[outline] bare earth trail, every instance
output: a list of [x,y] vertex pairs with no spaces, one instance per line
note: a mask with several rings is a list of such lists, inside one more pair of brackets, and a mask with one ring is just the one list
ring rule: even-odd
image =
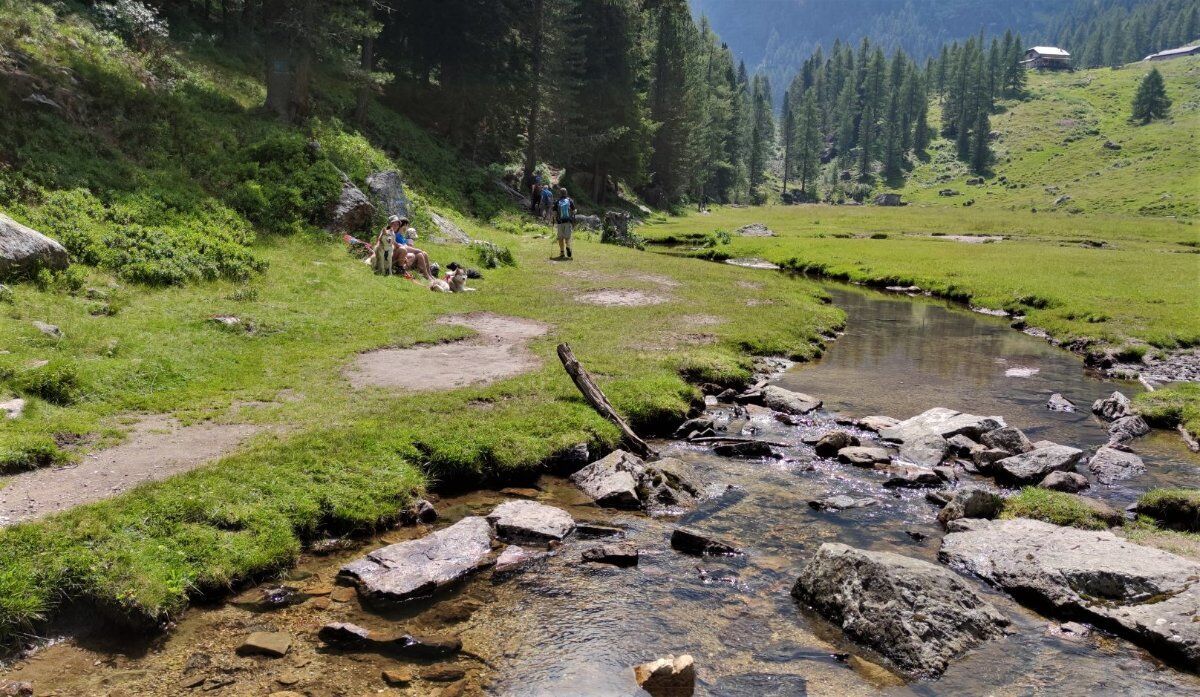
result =
[[265,428],[261,425],[243,424],[200,424],[184,427],[168,415],[151,415],[136,422],[125,443],[86,455],[79,464],[67,467],[42,469],[5,478],[0,493],[0,526],[38,519],[80,505],[116,496],[145,482],[156,481],[196,468],[231,452]]

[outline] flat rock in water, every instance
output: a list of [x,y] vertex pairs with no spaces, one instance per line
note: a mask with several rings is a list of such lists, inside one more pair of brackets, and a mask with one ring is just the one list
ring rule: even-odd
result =
[[1060,445],[1053,445],[999,460],[992,466],[997,480],[1003,483],[1015,485],[1034,485],[1042,481],[1046,476],[1055,471],[1072,471],[1084,453],[1078,449]]
[[788,390],[772,385],[762,389],[762,401],[763,405],[773,410],[788,414],[797,415],[809,414],[823,406],[821,401],[809,395]]
[[694,693],[696,676],[693,657],[689,655],[663,658],[633,667],[635,680],[642,689],[652,697],[691,697]]
[[356,582],[360,595],[371,600],[398,602],[429,596],[435,591],[489,565],[490,561],[492,529],[487,520],[481,517],[467,517],[448,527],[416,540],[401,542],[374,551],[362,558],[342,567],[338,574]]
[[582,554],[582,561],[587,562],[610,564],[621,567],[637,566],[639,555],[639,549],[631,543],[610,543],[585,549]]
[[883,486],[887,488],[914,488],[941,487],[945,481],[933,469],[918,467],[899,467],[889,470],[891,477],[884,482]]
[[1132,453],[1128,453],[1109,447],[1100,447],[1088,462],[1088,469],[1094,474],[1100,483],[1108,485],[1145,473],[1146,469],[1144,462],[1140,457]]
[[869,507],[879,504],[878,500],[870,497],[856,498],[844,494],[826,497],[822,499],[812,500],[808,501],[809,506],[817,510],[826,510],[833,511]]
[[947,439],[960,434],[973,438],[979,438],[982,434],[1007,425],[1001,417],[985,417],[968,414],[945,408],[934,408],[879,432],[881,437],[885,440],[902,443],[931,434]]
[[1052,411],[1067,413],[1072,413],[1077,410],[1076,405],[1059,393],[1056,393],[1051,395],[1047,403],[1047,408]]
[[955,522],[942,543],[938,558],[1011,593],[1019,600],[1055,610],[1058,614],[1084,620],[1122,635],[1163,658],[1196,669],[1200,664],[1200,621],[1195,621],[1200,603],[1200,563],[1158,549],[1134,544],[1107,531],[1087,531],[1024,519],[992,521],[964,520]]
[[984,641],[1001,637],[1009,621],[995,608],[981,598],[969,584],[955,573],[931,563],[887,552],[866,551],[835,543],[824,543],[805,567],[791,593],[841,628],[853,639],[883,654],[902,670],[915,675],[936,677],[946,670],[950,662]]
[[671,546],[678,551],[699,556],[708,555],[720,555],[724,556],[741,554],[740,550],[732,544],[686,528],[677,528],[672,531]]
[[944,525],[948,525],[950,521],[966,518],[981,518],[990,519],[996,517],[1003,507],[1004,502],[1003,498],[995,493],[976,488],[964,488],[955,492],[950,500],[938,515],[938,521]]
[[498,557],[494,569],[495,574],[504,574],[513,572],[547,556],[546,552],[534,550],[516,545],[508,545]]
[[679,473],[687,470],[687,464],[676,458],[664,458],[647,463],[638,483],[637,492],[643,506],[648,508],[656,505],[667,506],[692,506],[701,495],[701,489]]
[[897,419],[888,416],[872,415],[857,420],[856,425],[861,428],[875,432],[879,432],[885,429],[894,427],[900,423]]
[[530,500],[512,500],[499,505],[486,517],[495,529],[497,537],[506,541],[523,540],[546,542],[553,540],[560,541],[574,529],[574,520],[569,514],[560,509]]
[[905,462],[925,467],[935,467],[943,461],[950,448],[949,442],[941,436],[936,434],[925,434],[902,441],[897,458]]
[[1074,493],[1090,487],[1090,482],[1082,475],[1076,472],[1072,472],[1056,471],[1049,474],[1037,485],[1041,488],[1068,493]]
[[571,476],[571,481],[598,504],[602,506],[625,509],[637,509],[641,504],[638,494],[638,484],[645,470],[645,463],[641,458],[621,450],[617,450],[607,456],[588,465]]
[[283,657],[288,653],[293,639],[289,634],[281,632],[252,632],[237,649],[237,653],[244,656],[251,655],[262,655],[272,657]]
[[816,454],[822,457],[832,457],[838,454],[841,449],[859,445],[859,439],[854,435],[844,431],[831,431],[823,435],[818,439],[814,445]]
[[883,448],[860,446],[845,447],[838,451],[838,459],[842,462],[861,467],[871,467],[877,464],[886,464],[892,459],[889,451]]

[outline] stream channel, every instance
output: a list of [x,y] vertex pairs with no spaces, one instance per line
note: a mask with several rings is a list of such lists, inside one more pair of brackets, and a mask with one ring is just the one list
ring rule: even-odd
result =
[[[631,666],[667,654],[689,653],[696,658],[698,694],[723,696],[912,694],[923,695],[1167,695],[1200,693],[1200,677],[1166,667],[1132,644],[1099,631],[1078,638],[1059,631],[1057,623],[978,583],[979,591],[1014,622],[1008,637],[985,643],[958,660],[937,681],[908,681],[791,598],[790,589],[803,565],[823,541],[894,552],[934,562],[942,532],[923,490],[888,491],[881,487],[884,474],[818,458],[800,439],[833,428],[835,418],[883,414],[903,419],[937,406],[1004,418],[1031,436],[1089,450],[1105,443],[1108,434],[1090,412],[1091,402],[1118,389],[1132,394],[1141,388],[1085,372],[1079,358],[991,318],[936,299],[892,295],[833,283],[826,288],[848,315],[848,327],[820,361],[793,367],[776,382],[823,399],[826,407],[803,426],[788,426],[762,415],[730,421],[731,434],[755,426],[759,437],[793,444],[778,461],[719,458],[704,447],[665,440],[655,446],[689,464],[691,479],[704,485],[710,497],[678,519],[599,509],[564,479],[546,476],[524,495],[567,510],[578,520],[619,526],[641,550],[639,566],[623,569],[579,560],[589,541],[571,538],[549,558],[501,580],[487,571],[431,601],[390,613],[362,607],[352,594],[327,596],[339,566],[382,544],[420,536],[428,529],[401,528],[331,556],[305,556],[284,581],[319,594],[305,603],[267,612],[238,599],[193,607],[168,636],[140,644],[100,631],[52,644],[12,666],[5,678],[34,681],[36,695],[264,695],[286,690],[301,695],[637,695]],[[314,634],[321,625],[335,621],[356,623],[373,630],[457,635],[471,654],[437,664],[403,663],[392,657],[322,650]],[[1122,509],[1154,485],[1200,486],[1200,457],[1187,451],[1174,432],[1157,432],[1133,444],[1148,466],[1147,474],[1110,488],[1094,482],[1088,492]],[[672,551],[667,538],[679,522],[740,544],[745,556],[693,558]],[[436,500],[440,528],[467,515],[483,515],[518,492],[482,492]],[[295,638],[289,655],[276,659],[238,657],[233,651],[248,632],[263,629],[288,632]],[[834,512],[813,510],[807,501],[842,492],[880,499],[874,507]],[[1050,412],[1046,400],[1057,391],[1081,407],[1074,413]],[[407,687],[387,687],[380,674],[396,667],[413,673]],[[731,409],[718,407],[712,413],[729,417]]]

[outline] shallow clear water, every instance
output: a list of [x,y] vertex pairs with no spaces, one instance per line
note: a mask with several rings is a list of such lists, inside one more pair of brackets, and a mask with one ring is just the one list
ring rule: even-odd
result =
[[[795,366],[779,383],[824,398],[828,411],[802,427],[784,426],[762,411],[729,423],[732,433],[749,427],[766,439],[794,444],[779,461],[746,461],[716,457],[702,447],[659,442],[664,454],[682,458],[711,497],[678,520],[598,509],[564,479],[541,479],[539,500],[569,510],[576,519],[620,525],[643,552],[636,569],[581,563],[580,554],[592,541],[571,539],[551,557],[506,580],[485,573],[434,601],[389,614],[362,607],[355,599],[314,609],[310,603],[259,615],[229,603],[190,611],[160,647],[97,648],[83,640],[50,647],[8,676],[63,687],[61,694],[177,695],[181,665],[195,650],[228,657],[247,631],[261,626],[289,630],[299,639],[288,660],[253,674],[238,674],[238,684],[216,694],[267,694],[285,665],[314,694],[363,694],[381,689],[380,670],[396,664],[381,657],[346,656],[320,649],[311,634],[324,621],[350,621],[378,630],[457,634],[478,658],[462,657],[455,664],[490,695],[639,695],[630,666],[667,654],[690,653],[696,658],[700,694],[725,696],[918,694],[923,695],[1167,695],[1200,694],[1200,678],[1164,667],[1128,642],[1096,632],[1084,639],[1063,638],[1053,622],[980,585],[978,589],[1014,622],[1009,637],[987,643],[955,662],[940,680],[908,682],[885,668],[885,661],[847,641],[837,629],[792,601],[790,590],[801,567],[822,542],[833,541],[935,561],[941,531],[921,491],[886,492],[882,474],[818,459],[800,439],[834,425],[834,415],[907,417],[937,405],[1004,417],[1033,436],[1085,448],[1105,442],[1104,428],[1089,414],[1090,401],[1115,389],[1134,390],[1086,375],[1078,358],[1008,328],[1004,322],[933,300],[891,297],[846,286],[831,286],[829,291],[850,316],[845,333],[817,363]],[[1090,492],[1122,505],[1155,483],[1200,486],[1200,458],[1187,452],[1171,433],[1136,442],[1149,467],[1149,474],[1115,489],[1096,487]],[[670,550],[669,533],[678,522],[727,539],[746,550],[742,557],[698,559]],[[306,558],[292,577],[329,582],[341,564],[378,545],[421,534],[406,528],[333,558]],[[487,513],[507,496],[486,491],[440,500],[441,527],[467,515]],[[875,507],[831,513],[813,511],[808,500],[840,492],[880,499]],[[1083,409],[1074,415],[1049,412],[1044,405],[1051,392],[1061,392]],[[409,694],[435,694],[437,685],[420,682]],[[1037,369],[1028,378],[1005,376],[1014,367]]]

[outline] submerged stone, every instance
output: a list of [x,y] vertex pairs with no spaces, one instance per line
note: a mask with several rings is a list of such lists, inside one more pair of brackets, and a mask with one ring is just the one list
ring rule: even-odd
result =
[[822,405],[822,401],[806,394],[795,392],[776,386],[772,385],[762,389],[762,402],[764,406],[776,411],[794,415],[804,415],[819,409]]
[[690,697],[694,694],[696,676],[693,656],[682,655],[677,657],[672,656],[645,663],[634,667],[634,677],[639,686],[652,697]]
[[672,532],[671,543],[672,548],[685,553],[699,556],[708,555],[738,555],[742,552],[732,544],[689,529],[677,528]]
[[496,507],[486,518],[494,527],[497,537],[506,541],[523,540],[546,542],[553,540],[562,541],[575,527],[574,521],[570,515],[561,509],[528,500],[514,500],[505,502]]

